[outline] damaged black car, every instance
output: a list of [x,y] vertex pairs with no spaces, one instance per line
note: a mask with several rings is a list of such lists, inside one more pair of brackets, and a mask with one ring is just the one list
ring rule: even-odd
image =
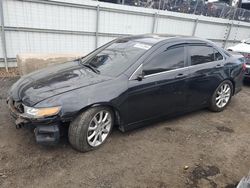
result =
[[69,141],[73,148],[83,152],[98,148],[107,140],[115,124],[123,132],[144,125],[162,117],[167,117],[207,107],[212,111],[219,112],[225,109],[233,96],[241,90],[245,66],[245,59],[240,55],[232,55],[208,40],[188,37],[167,37],[160,35],[140,35],[120,38],[112,41],[95,50],[85,57],[76,60],[40,70],[22,77],[11,87],[7,101],[11,114],[14,118],[17,127],[29,126],[34,128],[36,141],[41,144],[58,144],[63,129],[67,128]]

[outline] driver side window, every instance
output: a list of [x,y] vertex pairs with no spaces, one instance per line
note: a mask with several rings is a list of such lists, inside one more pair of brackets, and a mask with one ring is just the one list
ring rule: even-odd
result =
[[162,72],[176,69],[185,67],[184,66],[184,58],[185,60],[184,46],[174,46],[176,47],[172,47],[156,55],[148,61],[149,62],[144,65],[144,73],[145,75],[149,75]]

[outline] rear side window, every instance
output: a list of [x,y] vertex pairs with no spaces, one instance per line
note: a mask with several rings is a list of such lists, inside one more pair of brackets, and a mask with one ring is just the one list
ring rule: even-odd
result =
[[196,65],[200,64],[214,61],[214,51],[212,47],[204,46],[189,46],[189,53],[191,61],[191,65]]
[[177,47],[173,47],[164,51],[163,52],[159,54],[154,56],[149,62],[144,65],[144,71],[145,75],[148,75],[166,71],[172,70],[185,67],[184,66],[184,61],[185,57],[184,48],[183,46],[179,46]]
[[208,46],[196,45],[198,46],[194,45],[188,47],[189,51],[190,61],[191,59],[191,65],[197,65],[210,62],[222,60],[223,58],[223,57],[220,52],[212,47]]

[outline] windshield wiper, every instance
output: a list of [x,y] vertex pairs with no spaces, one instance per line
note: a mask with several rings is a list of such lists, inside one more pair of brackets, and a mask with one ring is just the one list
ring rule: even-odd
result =
[[88,68],[97,74],[100,74],[100,72],[97,68],[92,65],[88,63],[83,63],[81,59],[81,65],[82,65]]
[[100,71],[95,67],[89,64],[81,64],[84,66],[90,69],[94,72],[98,74],[100,74]]

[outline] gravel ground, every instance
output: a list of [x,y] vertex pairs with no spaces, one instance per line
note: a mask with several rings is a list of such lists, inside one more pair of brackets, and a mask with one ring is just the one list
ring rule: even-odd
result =
[[4,188],[15,187],[88,187],[172,187],[188,188],[201,187],[218,188],[222,187],[231,188],[235,186],[242,176],[247,175],[250,169],[250,115],[250,84],[244,86],[243,91],[233,98],[231,103],[225,111],[220,113],[212,113],[206,110],[202,110],[139,129],[125,133],[115,130],[104,146],[97,150],[86,153],[79,153],[71,148],[66,138],[57,147],[45,147],[36,144],[32,133],[26,129],[16,130],[12,122],[5,103],[6,93],[9,87],[15,82],[17,78],[0,78],[0,187]]

